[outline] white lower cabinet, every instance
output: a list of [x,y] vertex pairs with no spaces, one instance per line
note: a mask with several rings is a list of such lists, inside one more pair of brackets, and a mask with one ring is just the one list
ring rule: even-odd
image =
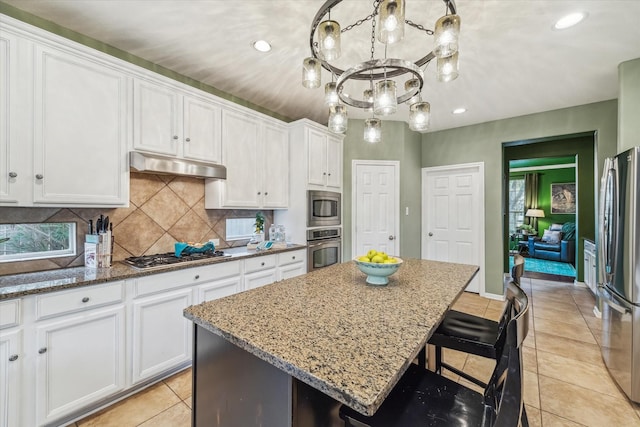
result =
[[132,380],[134,384],[158,374],[184,362],[191,360],[191,337],[192,333],[191,324],[183,315],[183,310],[192,304],[192,288],[185,288],[138,300],[133,303],[132,329],[133,333],[133,373]]
[[590,289],[594,294],[597,294],[597,281],[596,258],[596,250],[595,243],[588,240],[584,240],[584,282]]
[[274,282],[277,280],[276,263],[276,254],[245,259],[244,289],[248,290],[260,287]]
[[306,249],[296,251],[286,252],[278,254],[278,263],[277,280],[283,280],[298,276],[306,273],[307,268],[306,263]]
[[35,375],[36,379],[36,394],[35,398],[37,425],[47,424],[80,410],[84,407],[123,390],[125,385],[125,306],[121,304],[113,307],[97,309],[47,322],[36,327],[37,350]]
[[306,272],[306,250],[302,249],[223,262],[216,264],[150,275],[124,281],[118,281],[37,295],[0,302],[0,427],[57,425],[64,424],[85,416],[89,412],[132,389],[163,378],[191,362],[193,325],[182,313],[190,305],[227,296]]
[[21,420],[19,409],[20,400],[22,395],[22,372],[24,356],[22,349],[22,330],[12,330],[7,332],[0,331],[0,426],[4,427],[25,425]]

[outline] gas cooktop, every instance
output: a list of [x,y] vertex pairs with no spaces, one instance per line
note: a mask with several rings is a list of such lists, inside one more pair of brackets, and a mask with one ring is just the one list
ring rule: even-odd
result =
[[188,262],[199,261],[219,257],[230,257],[230,255],[225,255],[223,251],[208,251],[183,255],[180,257],[176,257],[174,252],[150,255],[146,255],[138,257],[129,257],[124,260],[125,263],[131,265],[134,269],[145,270],[169,267],[176,264]]

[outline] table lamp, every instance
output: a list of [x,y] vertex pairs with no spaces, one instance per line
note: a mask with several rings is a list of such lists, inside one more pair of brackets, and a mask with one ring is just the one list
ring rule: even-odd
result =
[[531,222],[532,227],[533,226],[537,234],[537,218],[544,218],[545,216],[544,211],[541,209],[528,209],[526,213],[525,214],[526,217],[533,218]]

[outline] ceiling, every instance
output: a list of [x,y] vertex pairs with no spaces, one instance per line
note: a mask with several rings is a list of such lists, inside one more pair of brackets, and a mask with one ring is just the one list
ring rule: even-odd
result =
[[[640,57],[640,1],[488,0],[457,0],[458,13],[462,19],[460,42],[460,78],[450,83],[436,83],[433,63],[426,68],[422,97],[432,105],[431,131],[439,130],[617,98],[618,86],[617,67],[619,63]],[[323,0],[245,0],[241,1],[205,0],[1,0],[13,6],[114,46],[294,120],[305,117],[326,125],[328,112],[323,102],[323,89],[306,89],[301,84],[301,63],[309,54],[309,27]],[[370,59],[370,21],[343,34],[343,68]],[[432,50],[432,38],[412,28],[407,28],[405,41],[389,48],[387,56],[415,60]],[[444,13],[444,4],[438,0],[406,0],[406,18],[433,30],[435,20]],[[371,0],[345,0],[332,11],[332,17],[344,27],[371,13]],[[561,31],[552,29],[554,22],[568,12],[587,11],[587,19],[575,27]],[[268,53],[259,53],[250,46],[257,38],[269,41],[274,48]],[[401,105],[396,114],[383,120],[408,120],[407,106]],[[349,118],[366,118],[368,113],[349,107]],[[451,113],[456,107],[465,107],[468,111],[457,116]],[[382,45],[376,44],[376,58],[383,50]],[[323,86],[331,76],[324,72]]]

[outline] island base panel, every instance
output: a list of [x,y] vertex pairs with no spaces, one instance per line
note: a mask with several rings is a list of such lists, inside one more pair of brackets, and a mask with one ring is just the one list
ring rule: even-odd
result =
[[193,403],[192,427],[269,426],[291,426],[292,412],[292,380],[291,376],[220,337],[197,325],[194,325]]

